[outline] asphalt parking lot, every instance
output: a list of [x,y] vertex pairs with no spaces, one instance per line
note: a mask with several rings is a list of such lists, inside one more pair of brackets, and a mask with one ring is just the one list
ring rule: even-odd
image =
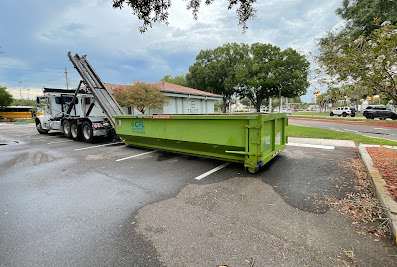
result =
[[[346,263],[363,266],[392,266],[397,264],[396,250],[386,238],[376,243],[371,235],[358,235],[351,219],[324,205],[319,205],[317,201],[325,195],[342,198],[350,188],[339,189],[335,186],[339,177],[354,181],[354,171],[342,163],[359,157],[355,148],[337,147],[333,149],[307,146],[289,146],[275,159],[255,174],[248,174],[240,164],[225,164],[221,161],[128,147],[119,142],[91,144],[72,141],[58,134],[41,135],[37,133],[33,124],[20,125],[0,124],[0,266],[218,266],[224,264],[230,266],[342,266]],[[343,249],[354,249],[356,261],[352,261],[343,253]],[[223,168],[209,175],[202,175],[219,166]]]

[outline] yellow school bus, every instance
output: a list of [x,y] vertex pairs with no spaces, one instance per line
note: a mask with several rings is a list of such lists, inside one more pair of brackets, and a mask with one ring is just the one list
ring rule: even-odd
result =
[[3,108],[0,107],[0,118],[28,118],[26,119],[33,118],[39,115],[44,115],[44,113],[40,112],[37,115],[34,107],[30,106],[7,106]]

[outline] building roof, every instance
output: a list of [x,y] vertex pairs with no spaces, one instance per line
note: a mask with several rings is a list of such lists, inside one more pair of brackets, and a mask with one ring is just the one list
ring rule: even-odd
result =
[[151,83],[156,86],[160,89],[161,92],[167,93],[186,94],[202,96],[206,96],[218,98],[222,98],[222,96],[220,95],[215,94],[195,89],[170,83],[166,82],[159,82],[155,83]]
[[[156,83],[152,83],[152,86],[153,85],[160,89],[160,91],[164,93],[168,93],[183,94],[188,95],[205,96],[217,98],[222,98],[222,96],[220,95],[215,94],[195,89],[170,83],[166,82],[158,82]],[[131,86],[129,85],[121,85],[117,84],[105,83],[105,86],[108,91],[113,93],[113,90],[118,87],[122,87]]]

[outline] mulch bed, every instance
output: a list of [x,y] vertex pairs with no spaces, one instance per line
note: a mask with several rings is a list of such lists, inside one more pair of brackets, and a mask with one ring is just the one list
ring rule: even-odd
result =
[[378,169],[382,177],[385,181],[387,185],[387,189],[388,191],[395,201],[397,201],[397,149],[393,149],[384,147],[367,147],[367,150],[373,161],[374,167]]
[[364,121],[366,120],[360,121],[352,121],[334,120],[320,119],[300,118],[294,118],[290,117],[287,119],[292,120],[309,120],[313,121],[330,122],[343,124],[360,125],[372,126],[381,127],[393,128],[397,128],[397,122],[393,121]]

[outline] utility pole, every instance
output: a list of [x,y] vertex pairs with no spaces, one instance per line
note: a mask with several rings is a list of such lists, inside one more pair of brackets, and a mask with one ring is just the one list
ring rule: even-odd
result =
[[65,71],[66,83],[67,91],[68,89],[68,84],[70,83],[68,81],[67,70],[65,66]]
[[22,99],[21,86],[22,81],[17,82],[19,83],[20,99]]

